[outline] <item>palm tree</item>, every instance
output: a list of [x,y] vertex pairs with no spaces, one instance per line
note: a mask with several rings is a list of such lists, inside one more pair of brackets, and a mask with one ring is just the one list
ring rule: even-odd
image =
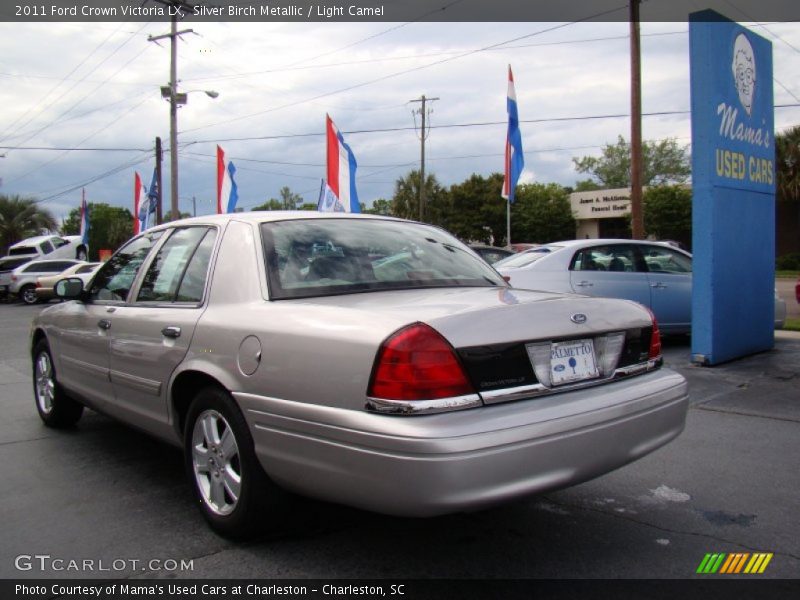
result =
[[0,256],[5,255],[9,247],[19,241],[39,234],[44,231],[57,229],[57,224],[52,214],[47,210],[40,207],[34,199],[21,197],[17,195],[10,196],[0,195]]
[[800,200],[800,126],[795,126],[779,134],[775,137],[776,154],[777,188],[779,197],[784,200],[791,200],[796,201]]

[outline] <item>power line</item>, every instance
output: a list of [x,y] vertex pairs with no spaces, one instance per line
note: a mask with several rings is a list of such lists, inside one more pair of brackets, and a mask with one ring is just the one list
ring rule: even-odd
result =
[[183,133],[197,131],[262,115],[334,95],[363,87],[403,75],[432,67],[515,42],[560,29],[582,22],[589,21],[627,8],[627,4],[616,8],[604,11],[567,23],[554,26],[479,48],[454,56],[386,75],[367,81],[317,95],[307,99],[278,106],[218,122],[185,130]]
[[[231,80],[261,75],[270,74],[288,71],[309,70],[335,67],[359,65],[380,62],[385,62],[458,55],[469,51],[464,49],[441,52],[415,54],[400,56],[380,57],[351,61],[291,67],[284,67],[255,71],[235,73],[231,75],[219,77],[211,77],[189,78],[183,81],[190,82]],[[529,44],[506,45],[496,48],[492,48],[485,51],[500,51],[504,50],[536,47],[553,46],[606,41],[627,40],[628,35],[572,40],[567,40]],[[685,30],[680,31],[662,32],[641,35],[643,37],[651,37],[684,34],[689,32]]]

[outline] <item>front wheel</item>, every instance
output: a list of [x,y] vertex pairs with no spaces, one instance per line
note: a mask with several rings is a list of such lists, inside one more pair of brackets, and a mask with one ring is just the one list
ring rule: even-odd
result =
[[236,539],[246,539],[260,532],[274,520],[284,501],[284,492],[267,477],[256,458],[252,436],[243,415],[228,393],[218,388],[206,388],[199,393],[190,406],[184,431],[185,467],[202,514],[213,529],[222,535]]
[[35,346],[33,354],[33,383],[36,408],[45,425],[55,428],[62,428],[74,425],[82,417],[83,406],[67,396],[58,384],[56,373],[49,347],[47,340],[40,340]]

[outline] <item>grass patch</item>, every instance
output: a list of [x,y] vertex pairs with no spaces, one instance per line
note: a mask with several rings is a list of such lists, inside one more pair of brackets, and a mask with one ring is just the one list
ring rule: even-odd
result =
[[784,326],[784,330],[796,331],[800,331],[800,318],[794,317],[787,317]]
[[797,279],[800,275],[800,271],[792,270],[776,270],[775,274],[776,278],[793,279]]

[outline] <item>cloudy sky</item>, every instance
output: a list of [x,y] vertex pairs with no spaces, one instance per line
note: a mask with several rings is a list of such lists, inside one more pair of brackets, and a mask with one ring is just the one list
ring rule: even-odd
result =
[[[432,128],[426,145],[427,167],[445,185],[462,181],[473,173],[485,175],[502,170],[507,64],[514,69],[521,123],[526,164],[523,180],[570,185],[586,176],[574,172],[572,157],[599,154],[602,145],[630,135],[628,23],[191,23],[181,24],[196,31],[181,37],[178,55],[180,90],[190,92],[188,105],[179,110],[180,188],[181,210],[191,212],[194,196],[198,214],[213,212],[215,201],[215,146],[219,143],[236,164],[241,206],[247,209],[275,196],[283,185],[314,203],[325,171],[324,117],[329,112],[355,153],[359,163],[357,182],[360,199],[370,205],[376,198],[391,198],[395,179],[418,167],[420,147],[412,111],[420,106],[409,101],[423,95],[440,98],[430,104]],[[147,36],[167,33],[168,23],[125,22],[121,23],[0,23],[0,145],[13,148],[0,150],[0,193],[37,197],[59,218],[78,205],[83,185],[89,200],[131,207],[134,170],[149,183],[154,164],[152,148],[156,135],[169,142],[168,106],[158,89],[169,80],[169,42],[150,43]],[[674,137],[683,145],[690,142],[688,23],[642,23],[643,133],[646,140]],[[775,105],[775,120],[777,132],[800,121],[800,23],[771,23],[753,26],[753,30],[773,41]],[[168,211],[169,159],[165,153],[165,204]],[[218,99],[208,98],[202,90],[218,91]],[[35,148],[72,148],[74,150],[31,150]]]

